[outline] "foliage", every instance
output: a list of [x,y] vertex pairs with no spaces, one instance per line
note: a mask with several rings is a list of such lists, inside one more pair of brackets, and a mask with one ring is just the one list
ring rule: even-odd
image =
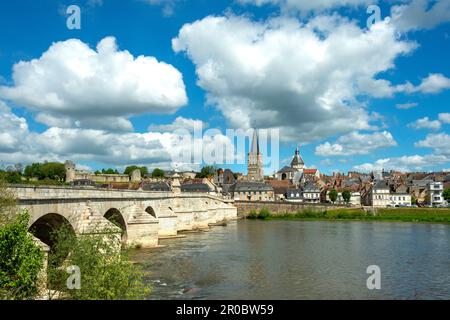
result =
[[125,168],[124,174],[131,176],[132,172],[138,169],[140,170],[141,174],[141,176],[148,174],[148,168],[144,166],[140,167],[133,165],[134,166],[129,166]]
[[351,192],[348,190],[344,190],[342,193],[342,197],[344,201],[344,202],[348,204],[350,202],[351,196]]
[[16,199],[14,193],[7,189],[7,188],[4,182],[0,179],[0,227],[11,221],[12,218],[16,211],[15,204],[16,206]]
[[34,163],[31,165],[26,166],[24,172],[24,176],[28,178],[37,178],[40,180],[48,179],[57,180],[64,180],[66,174],[65,167],[63,163],[55,162],[46,162],[42,163]]
[[32,235],[28,233],[28,227],[29,215],[26,211],[18,215],[14,221],[5,225],[0,228],[0,299],[29,299],[34,297],[38,292],[38,285],[39,275],[44,263],[44,254],[40,248],[34,241]]
[[152,171],[152,178],[163,178],[165,177],[165,173],[162,169],[156,168]]
[[[120,250],[120,237],[111,230],[98,230],[91,234],[78,237],[74,236],[68,229],[63,227],[54,236],[56,240],[55,253],[49,258],[49,276],[52,288],[65,293],[63,298],[78,300],[105,300],[142,299],[148,297],[151,288],[144,284],[142,271],[140,267],[131,263],[126,252]],[[68,251],[70,252],[64,266],[74,265],[80,267],[81,277],[81,288],[69,290],[66,284],[68,274],[59,265],[59,261],[64,259]]]
[[335,203],[338,197],[338,192],[334,189],[332,189],[329,193],[329,197],[331,201],[332,202]]
[[411,203],[412,205],[416,205],[418,203],[418,199],[414,196],[412,196],[411,199]]
[[101,172],[103,174],[119,174],[119,171],[116,169],[109,168],[107,169],[102,169]]
[[262,208],[258,213],[255,211],[251,211],[247,217],[247,219],[258,219],[265,220],[270,218],[271,216],[271,215],[270,211],[266,208]]
[[22,176],[20,172],[16,171],[4,171],[0,170],[0,179],[4,180],[6,183],[17,184],[21,183],[22,179]]
[[443,196],[446,201],[450,202],[450,188],[446,188],[443,193]]
[[198,178],[206,178],[214,176],[216,170],[214,166],[206,166],[201,169],[201,171],[195,176]]

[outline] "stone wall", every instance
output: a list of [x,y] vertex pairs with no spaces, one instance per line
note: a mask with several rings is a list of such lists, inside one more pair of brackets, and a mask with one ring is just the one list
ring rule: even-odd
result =
[[329,204],[308,204],[304,203],[284,202],[271,202],[249,201],[235,201],[234,205],[237,207],[238,217],[245,217],[252,211],[259,212],[262,208],[267,208],[271,214],[276,214],[295,213],[295,212],[307,209],[322,210],[337,209],[348,208],[348,207]]

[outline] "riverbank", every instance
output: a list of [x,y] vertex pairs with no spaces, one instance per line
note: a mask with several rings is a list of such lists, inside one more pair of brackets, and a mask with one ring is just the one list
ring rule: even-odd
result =
[[426,208],[408,208],[376,209],[375,212],[365,211],[360,208],[355,208],[328,210],[322,210],[305,208],[306,209],[293,213],[273,214],[266,209],[262,209],[258,212],[252,211],[247,217],[247,219],[274,220],[324,220],[328,221],[332,220],[355,221],[373,221],[408,222],[441,223],[450,224],[450,209]]

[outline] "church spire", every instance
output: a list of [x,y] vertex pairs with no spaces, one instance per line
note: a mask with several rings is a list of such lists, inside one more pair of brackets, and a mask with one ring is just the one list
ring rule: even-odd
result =
[[258,155],[260,154],[259,143],[259,138],[257,129],[254,129],[253,136],[252,144],[250,152],[253,154]]

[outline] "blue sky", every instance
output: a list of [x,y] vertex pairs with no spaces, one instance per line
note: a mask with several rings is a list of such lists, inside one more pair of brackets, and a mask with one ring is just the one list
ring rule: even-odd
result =
[[[18,162],[71,159],[84,168],[120,167],[133,164],[170,168],[173,164],[173,151],[182,147],[172,129],[189,128],[194,123],[221,130],[223,135],[196,142],[208,147],[229,143],[224,135],[226,128],[243,128],[280,129],[280,166],[287,163],[298,144],[307,166],[317,167],[323,172],[355,170],[367,171],[384,169],[415,170],[445,170],[450,168],[450,60],[450,6],[447,1],[407,0],[378,2],[382,18],[390,17],[389,23],[381,21],[370,29],[366,26],[368,5],[378,1],[355,0],[314,2],[299,0],[214,0],[128,0],[44,1],[21,0],[0,3],[0,164],[5,165]],[[81,30],[69,30],[66,26],[66,8],[73,4],[81,7]],[[245,165],[216,164],[245,172]],[[97,46],[102,40],[106,58],[101,57]],[[145,61],[139,64],[137,56],[143,56]],[[127,58],[121,59],[126,50]]]

